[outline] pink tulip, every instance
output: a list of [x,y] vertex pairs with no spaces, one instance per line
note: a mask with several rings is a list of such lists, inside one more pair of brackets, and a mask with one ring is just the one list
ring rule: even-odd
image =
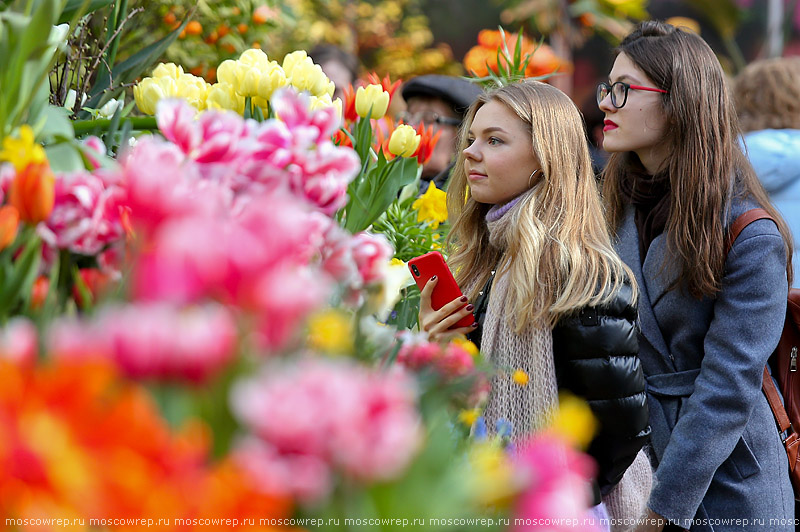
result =
[[36,328],[32,322],[26,318],[16,317],[8,321],[6,325],[0,329],[0,359],[9,360],[17,364],[26,365],[33,365],[36,361],[38,350],[38,341]]
[[[591,499],[590,486],[589,482],[594,472],[594,465],[590,458],[574,450],[561,440],[551,435],[538,435],[518,445],[514,460],[517,472],[526,486],[515,501],[514,517],[520,523],[549,521],[552,525],[549,529],[555,532],[580,530],[587,531],[594,529],[582,524]],[[515,531],[529,530],[525,525],[511,528]]]
[[353,256],[364,286],[382,280],[385,265],[389,262],[393,254],[393,249],[384,235],[378,235],[362,232],[355,235],[352,240]]

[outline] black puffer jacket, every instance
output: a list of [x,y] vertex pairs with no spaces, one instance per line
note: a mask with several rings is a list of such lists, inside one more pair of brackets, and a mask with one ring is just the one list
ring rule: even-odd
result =
[[598,463],[597,481],[601,492],[605,494],[618,483],[650,435],[650,430],[644,377],[638,355],[637,307],[632,297],[631,287],[627,283],[610,303],[600,308],[587,308],[576,314],[562,319],[553,330],[553,348],[559,389],[565,389],[585,399],[599,422],[600,428],[587,451]]
[[[645,390],[645,382],[638,354],[637,306],[633,300],[631,287],[627,283],[610,303],[600,308],[587,308],[576,314],[560,319],[553,331],[553,346],[556,373],[559,389],[568,391],[586,400],[601,426],[587,451],[598,464],[597,486],[602,494],[608,493],[620,480],[650,436],[649,418]],[[475,315],[481,326],[484,321],[492,279],[489,280],[476,303]],[[469,336],[479,347],[482,326]]]

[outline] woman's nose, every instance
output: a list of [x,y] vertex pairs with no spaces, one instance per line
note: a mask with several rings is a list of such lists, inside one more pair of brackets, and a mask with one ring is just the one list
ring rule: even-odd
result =
[[480,156],[478,151],[475,146],[474,142],[462,151],[466,157],[474,160],[478,160]]
[[599,109],[605,112],[613,112],[617,110],[613,105],[611,99],[611,93],[609,92],[598,104]]

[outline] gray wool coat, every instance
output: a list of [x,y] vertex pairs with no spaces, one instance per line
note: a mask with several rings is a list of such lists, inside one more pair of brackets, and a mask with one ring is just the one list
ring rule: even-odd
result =
[[[783,242],[775,224],[769,220],[756,221],[741,232],[728,256],[721,291],[716,298],[695,299],[682,287],[666,290],[678,274],[676,259],[669,256],[666,233],[654,239],[642,264],[633,207],[628,207],[618,234],[617,251],[632,270],[639,285],[640,356],[646,379],[651,422],[655,482],[648,508],[691,531],[793,531],[794,505],[792,488],[788,476],[788,462],[769,406],[761,390],[761,378],[765,363],[779,341],[786,310],[787,285]],[[753,205],[736,204],[727,218],[728,224]]]

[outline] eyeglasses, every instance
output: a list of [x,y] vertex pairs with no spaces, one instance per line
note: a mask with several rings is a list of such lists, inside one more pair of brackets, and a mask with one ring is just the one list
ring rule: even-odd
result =
[[413,114],[406,112],[400,113],[397,118],[404,123],[415,126],[420,123],[429,124],[435,124],[457,126],[461,125],[461,120],[457,118],[442,116],[432,111],[425,111]]
[[642,90],[667,94],[669,92],[662,89],[633,85],[619,81],[612,84],[602,82],[598,84],[596,92],[596,98],[598,106],[610,93],[611,97],[611,102],[614,107],[618,109],[625,106],[627,99],[629,90]]

